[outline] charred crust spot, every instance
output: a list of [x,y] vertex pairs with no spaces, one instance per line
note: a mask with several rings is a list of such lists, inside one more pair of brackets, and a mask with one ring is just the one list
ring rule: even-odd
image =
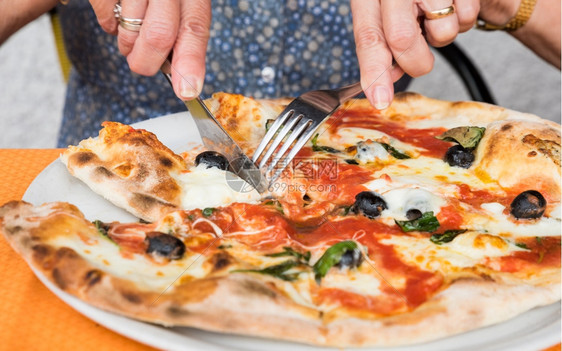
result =
[[21,226],[17,225],[16,226],[6,227],[5,226],[5,230],[8,234],[12,235],[16,234],[22,230],[23,228]]
[[555,141],[543,139],[541,139],[532,134],[527,134],[521,139],[522,143],[528,146],[533,148],[537,151],[549,158],[559,167],[561,163],[560,160],[561,148],[560,144]]
[[535,157],[537,154],[537,152],[535,151],[531,151],[526,155],[529,157]]
[[94,269],[87,272],[85,276],[85,280],[90,287],[96,284],[101,281],[102,276],[102,272],[101,272],[98,270]]
[[138,171],[136,175],[137,180],[140,182],[144,181],[149,174],[149,172],[146,167],[142,163],[139,167]]
[[264,285],[254,281],[250,280],[246,280],[241,283],[242,284],[242,288],[248,293],[256,295],[261,295],[269,298],[274,299],[277,297],[277,293],[271,289]]
[[100,166],[95,169],[95,173],[102,176],[109,178],[112,178],[114,175],[111,171],[106,168],[102,166]]
[[491,276],[485,273],[482,273],[482,272],[478,275],[485,281],[493,281],[491,282],[496,281]]
[[96,158],[96,156],[93,152],[87,151],[83,151],[85,152],[80,152],[76,154],[75,153],[74,159],[75,157],[75,161],[79,166],[82,165],[89,163],[92,159]]
[[136,193],[134,193],[130,202],[131,203],[135,205],[144,211],[149,210],[157,206],[171,206],[171,205],[167,203],[148,195]]
[[32,247],[34,259],[38,261],[44,261],[51,253],[51,248],[45,245],[36,245]]
[[122,292],[121,295],[129,302],[135,304],[139,304],[142,302],[142,298],[138,295],[134,293],[130,292]]
[[167,168],[171,168],[173,165],[173,161],[166,157],[161,157],[160,160],[160,164],[165,167]]
[[167,312],[171,317],[176,318],[180,318],[189,315],[190,313],[188,310],[180,308],[181,307],[175,306],[170,306],[167,310]]
[[63,290],[65,290],[67,284],[58,268],[54,268],[52,271],[52,276],[54,281],[57,286]]
[[212,257],[213,271],[218,271],[226,267],[231,264],[231,257],[227,252],[221,251],[216,254]]
[[59,249],[58,249],[55,256],[56,256],[57,259],[69,258],[70,259],[78,258],[79,257],[77,253],[73,250],[69,248],[63,247]]
[[132,137],[128,138],[127,142],[132,145],[139,146],[143,145],[147,145],[146,140],[142,137],[137,135],[137,136]]
[[501,131],[507,131],[513,128],[514,127],[510,124],[506,124],[501,127]]
[[400,92],[396,94],[395,95],[394,100],[401,101],[407,101],[411,99],[416,99],[420,97],[420,95],[416,93],[410,92]]

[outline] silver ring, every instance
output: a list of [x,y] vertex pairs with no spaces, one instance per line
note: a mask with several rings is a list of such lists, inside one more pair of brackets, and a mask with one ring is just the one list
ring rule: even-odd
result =
[[117,18],[121,27],[127,30],[138,32],[139,32],[143,23],[143,19],[139,19],[129,18],[123,17],[121,11],[122,9],[119,1],[114,5],[113,14],[114,12],[114,17]]

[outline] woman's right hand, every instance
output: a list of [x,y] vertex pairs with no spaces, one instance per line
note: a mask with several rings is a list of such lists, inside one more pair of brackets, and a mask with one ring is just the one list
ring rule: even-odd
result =
[[199,95],[203,86],[205,71],[205,58],[211,20],[211,0],[121,0],[122,17],[144,20],[139,32],[121,27],[114,15],[113,10],[116,0],[89,0],[104,31],[118,36],[118,44],[120,52],[126,57],[131,70],[136,73],[149,76],[156,74],[171,51],[174,51],[172,66],[172,82],[177,96],[184,100],[190,100]]

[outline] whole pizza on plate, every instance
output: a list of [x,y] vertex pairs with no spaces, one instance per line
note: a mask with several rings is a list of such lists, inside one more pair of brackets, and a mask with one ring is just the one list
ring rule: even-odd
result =
[[[33,205],[22,201],[8,203],[0,208],[0,231],[29,264],[63,290],[99,308],[166,326],[190,326],[203,329],[332,346],[403,345],[425,342],[504,321],[536,307],[560,300],[561,233],[560,180],[560,125],[535,116],[475,102],[444,102],[409,93],[398,95],[389,109],[375,111],[366,100],[352,100],[340,108],[322,127],[265,195],[240,185],[223,156],[199,147],[177,155],[160,142],[153,133],[113,122],[105,122],[99,136],[69,147],[60,157],[70,173],[116,205],[140,218],[136,223],[103,222],[86,217],[72,204],[60,202]],[[260,142],[273,119],[282,111],[288,100],[258,100],[219,92],[205,103],[249,156]]]

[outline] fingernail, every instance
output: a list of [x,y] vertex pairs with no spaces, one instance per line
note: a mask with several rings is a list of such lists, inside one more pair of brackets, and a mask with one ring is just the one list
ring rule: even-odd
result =
[[389,106],[390,102],[390,95],[388,89],[382,86],[376,86],[374,89],[372,96],[372,99],[374,103],[375,108],[380,110],[385,109]]
[[197,81],[195,77],[189,76],[187,77],[182,77],[180,83],[180,94],[182,98],[187,99],[192,99],[198,96],[198,91]]

